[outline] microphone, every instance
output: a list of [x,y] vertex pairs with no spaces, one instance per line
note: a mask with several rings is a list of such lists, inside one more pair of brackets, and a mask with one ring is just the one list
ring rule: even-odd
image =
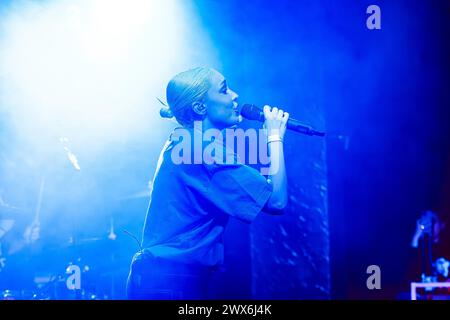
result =
[[[312,136],[324,136],[325,132],[318,131],[307,125],[303,124],[299,121],[295,119],[289,118],[287,124],[287,129],[295,131],[304,134]],[[264,114],[262,109],[261,109],[255,105],[251,104],[243,104],[241,110],[241,115],[246,118],[250,120],[255,120],[260,122],[264,122],[265,120]]]

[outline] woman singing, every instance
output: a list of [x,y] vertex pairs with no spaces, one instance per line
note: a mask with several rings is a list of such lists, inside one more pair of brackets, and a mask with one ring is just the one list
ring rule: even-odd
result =
[[[266,137],[271,162],[267,178],[256,170],[236,160],[239,157],[233,156],[234,161],[194,161],[195,153],[199,151],[202,156],[206,145],[184,140],[199,133],[199,126],[203,133],[209,130],[221,132],[238,124],[241,118],[237,108],[237,94],[229,88],[223,75],[211,68],[196,68],[178,74],[170,80],[166,91],[168,108],[162,111],[173,116],[181,126],[172,132],[161,153],[153,180],[152,193],[144,225],[142,248],[133,258],[127,284],[127,291],[129,299],[207,299],[208,281],[212,272],[222,263],[224,254],[223,241],[224,230],[230,216],[251,223],[261,211],[269,213],[281,213],[287,204],[287,186],[283,148],[283,139],[289,114],[275,107],[264,106]],[[192,159],[192,162],[178,161],[180,156],[180,144],[192,146],[183,150],[183,159]],[[226,154],[230,156],[230,150],[224,149]]]

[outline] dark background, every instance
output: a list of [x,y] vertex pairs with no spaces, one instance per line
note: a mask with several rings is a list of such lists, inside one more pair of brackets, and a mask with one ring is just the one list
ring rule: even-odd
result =
[[[199,1],[197,5],[204,25],[216,47],[231,87],[236,87],[242,101],[283,106],[292,116],[319,127],[326,122],[326,171],[328,178],[328,210],[330,231],[331,299],[392,299],[409,290],[409,283],[414,275],[414,252],[409,247],[416,220],[423,210],[434,209],[448,225],[450,172],[449,145],[449,38],[449,3],[445,1],[235,1],[219,2]],[[305,138],[290,134],[286,143],[290,187],[306,174],[317,175],[318,171],[299,171],[295,164],[305,145]],[[381,267],[382,289],[370,291],[366,287],[366,268],[373,263]],[[381,30],[367,30],[366,25],[366,7],[376,3],[381,9]],[[236,252],[246,252],[236,244],[228,246],[231,253],[230,264],[239,265]],[[231,225],[230,232],[246,231],[246,227]]]

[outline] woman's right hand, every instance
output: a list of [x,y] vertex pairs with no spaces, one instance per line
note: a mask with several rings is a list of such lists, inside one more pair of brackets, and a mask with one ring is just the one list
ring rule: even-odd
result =
[[276,107],[272,108],[266,104],[263,109],[264,114],[265,118],[264,127],[266,128],[268,136],[278,136],[283,139],[286,129],[287,122],[289,117],[289,113],[283,111],[283,110]]

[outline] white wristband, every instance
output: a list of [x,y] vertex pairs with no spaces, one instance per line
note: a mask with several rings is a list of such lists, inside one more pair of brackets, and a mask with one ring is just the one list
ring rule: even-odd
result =
[[267,139],[267,143],[278,141],[283,142],[281,136],[279,135],[269,135]]

